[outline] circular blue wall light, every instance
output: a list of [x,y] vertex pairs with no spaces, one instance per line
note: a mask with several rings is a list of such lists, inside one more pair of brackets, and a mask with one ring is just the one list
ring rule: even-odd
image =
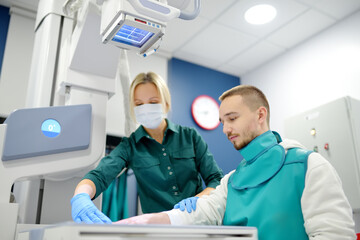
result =
[[60,126],[59,122],[53,119],[47,119],[42,123],[41,130],[45,136],[52,138],[56,137],[60,134],[61,130],[61,126]]

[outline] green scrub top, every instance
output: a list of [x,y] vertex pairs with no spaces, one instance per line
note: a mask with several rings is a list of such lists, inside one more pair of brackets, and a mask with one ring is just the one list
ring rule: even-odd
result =
[[136,177],[138,190],[143,213],[148,213],[164,211],[172,209],[174,205],[183,199],[194,196],[203,190],[202,177],[207,187],[215,188],[219,184],[223,174],[221,170],[216,163],[205,142],[199,134],[194,128],[185,127],[177,125],[166,119],[167,123],[167,128],[164,134],[163,143],[161,144],[154,140],[141,126],[133,133],[128,138],[124,137],[119,145],[107,156],[103,158],[95,169],[86,174],[84,178],[93,181],[96,187],[96,193],[95,198],[106,189],[111,182],[116,178],[123,168],[132,168]]

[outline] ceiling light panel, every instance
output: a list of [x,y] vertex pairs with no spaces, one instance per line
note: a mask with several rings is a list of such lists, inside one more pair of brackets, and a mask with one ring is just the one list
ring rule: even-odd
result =
[[225,25],[229,27],[234,28],[248,34],[258,37],[263,37],[271,33],[279,28],[291,20],[296,16],[304,12],[309,8],[303,4],[290,0],[267,0],[266,3],[275,7],[277,11],[277,15],[275,19],[268,24],[260,25],[256,25],[250,24],[244,20],[244,15],[246,10],[255,5],[263,4],[265,1],[255,0],[243,0],[236,3],[217,19],[217,22]]
[[247,22],[251,24],[259,25],[266,24],[272,21],[276,17],[277,13],[277,12],[276,8],[270,5],[266,4],[262,4],[258,5],[255,5],[250,8],[244,13],[244,17]]

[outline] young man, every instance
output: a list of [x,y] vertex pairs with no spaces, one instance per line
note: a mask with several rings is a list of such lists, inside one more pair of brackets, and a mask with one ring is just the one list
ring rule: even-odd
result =
[[258,227],[259,240],[318,239],[336,240],[341,239],[356,239],[352,210],[342,188],[340,180],[335,170],[326,159],[319,154],[307,150],[297,142],[292,140],[282,140],[278,133],[269,130],[269,123],[270,115],[268,102],[264,94],[258,89],[252,86],[241,85],[230,89],[221,96],[220,120],[223,125],[223,132],[243,157],[236,170],[232,171],[223,178],[220,185],[208,196],[204,196],[197,201],[197,209],[191,213],[183,212],[177,209],[157,214],[144,215],[120,221],[118,223],[132,224],[141,223],[158,223],[178,225],[183,224],[192,224],[250,226]]

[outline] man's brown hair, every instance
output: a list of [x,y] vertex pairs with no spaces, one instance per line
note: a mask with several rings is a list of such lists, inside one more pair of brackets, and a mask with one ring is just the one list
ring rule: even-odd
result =
[[235,87],[234,87],[224,92],[219,98],[220,101],[222,101],[226,98],[231,97],[229,96],[239,95],[243,97],[243,99],[244,103],[248,106],[251,111],[256,111],[259,107],[264,106],[267,110],[267,119],[266,119],[269,126],[270,118],[270,109],[268,101],[264,93],[259,89],[253,86],[249,85],[240,85]]

